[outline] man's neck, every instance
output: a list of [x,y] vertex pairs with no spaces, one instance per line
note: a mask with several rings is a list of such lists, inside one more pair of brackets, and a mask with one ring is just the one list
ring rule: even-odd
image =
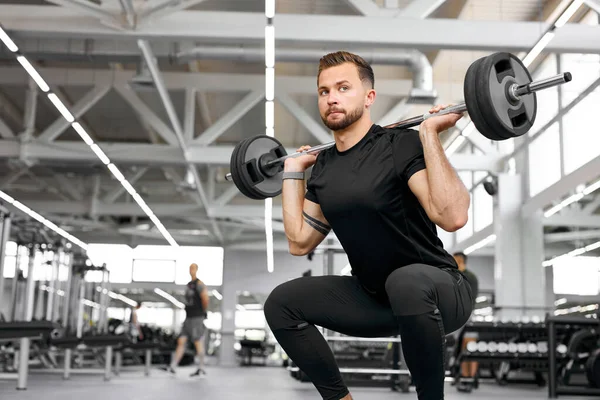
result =
[[372,119],[368,118],[362,118],[347,128],[343,130],[334,131],[334,137],[338,151],[345,151],[351,148],[359,142],[368,132],[373,124]]

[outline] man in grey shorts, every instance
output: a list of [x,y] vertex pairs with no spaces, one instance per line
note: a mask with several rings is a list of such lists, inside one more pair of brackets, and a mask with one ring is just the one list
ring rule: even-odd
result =
[[186,319],[183,324],[178,340],[174,358],[172,360],[171,364],[167,369],[170,373],[175,373],[175,369],[179,363],[185,351],[185,347],[188,339],[194,342],[196,350],[197,358],[196,356],[197,370],[190,376],[198,376],[203,377],[206,373],[204,367],[204,348],[202,340],[204,335],[205,329],[204,321],[207,315],[208,303],[208,295],[206,287],[202,281],[196,277],[198,268],[197,264],[193,263],[190,266],[191,281],[186,285],[185,302]]

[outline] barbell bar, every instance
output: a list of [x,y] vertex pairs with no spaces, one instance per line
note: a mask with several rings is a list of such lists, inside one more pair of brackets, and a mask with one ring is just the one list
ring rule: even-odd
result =
[[[430,118],[447,114],[468,112],[477,130],[488,139],[498,141],[521,136],[530,130],[534,123],[537,111],[537,103],[536,92],[563,84],[572,80],[572,75],[567,72],[532,82],[530,74],[519,58],[509,53],[500,52],[478,59],[468,69],[465,77],[464,88],[465,102],[444,109],[437,113],[427,113],[384,126],[384,128],[410,128],[419,125]],[[277,139],[264,135],[260,135],[245,139],[236,145],[230,160],[230,173],[226,174],[225,179],[233,182],[244,195],[252,199],[263,199],[280,195],[282,188],[281,175],[283,163],[286,159],[319,152],[335,146],[334,141],[312,147],[306,151],[289,154]]]

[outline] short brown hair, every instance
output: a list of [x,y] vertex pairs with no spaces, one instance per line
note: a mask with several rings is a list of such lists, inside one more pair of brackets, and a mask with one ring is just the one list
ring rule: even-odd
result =
[[374,73],[371,66],[361,57],[352,53],[344,51],[339,51],[327,54],[320,59],[317,78],[317,82],[322,71],[328,68],[340,65],[346,63],[352,63],[357,67],[359,75],[360,81],[369,81],[371,88],[374,88]]

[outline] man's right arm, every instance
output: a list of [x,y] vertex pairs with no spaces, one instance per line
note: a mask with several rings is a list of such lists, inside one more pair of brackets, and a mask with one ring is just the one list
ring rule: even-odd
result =
[[305,198],[305,187],[304,180],[286,179],[283,183],[282,195],[283,199],[283,219],[285,232],[288,239],[290,254],[299,256],[308,254],[323,241],[331,229],[322,212],[320,205]]

